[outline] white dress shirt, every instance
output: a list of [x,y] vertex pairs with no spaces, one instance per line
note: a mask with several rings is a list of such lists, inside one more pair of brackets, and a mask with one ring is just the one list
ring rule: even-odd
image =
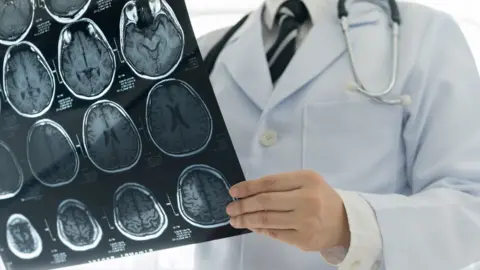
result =
[[[343,199],[347,214],[351,235],[350,247],[348,251],[340,247],[322,252],[323,257],[329,264],[337,266],[339,270],[356,268],[357,265],[368,266],[364,269],[372,269],[379,268],[381,261],[381,253],[382,247],[380,231],[373,210],[365,200],[354,192],[336,190]],[[266,0],[266,7],[263,14],[264,23],[263,32],[263,39],[266,52],[273,45],[278,34],[278,27],[275,23],[275,14],[285,0]],[[311,20],[309,20],[301,26],[297,40],[297,49],[301,46],[302,42],[315,22],[318,17],[322,15],[325,5],[330,0],[303,0],[310,15]]]

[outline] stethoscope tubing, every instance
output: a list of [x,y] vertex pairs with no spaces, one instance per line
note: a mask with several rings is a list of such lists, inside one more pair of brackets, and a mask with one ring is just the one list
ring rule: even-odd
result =
[[345,4],[346,0],[339,0],[337,5],[338,11],[338,17],[340,21],[348,52],[350,65],[356,85],[356,90],[370,98],[382,103],[393,105],[403,104],[404,105],[411,102],[410,97],[404,96],[394,99],[384,99],[383,97],[387,95],[393,91],[397,80],[399,51],[399,29],[401,22],[400,12],[397,4],[395,0],[389,0],[390,14],[390,19],[392,23],[392,74],[387,88],[378,92],[368,91],[362,82],[357,72],[355,60],[353,56],[354,55],[349,34],[348,11]]

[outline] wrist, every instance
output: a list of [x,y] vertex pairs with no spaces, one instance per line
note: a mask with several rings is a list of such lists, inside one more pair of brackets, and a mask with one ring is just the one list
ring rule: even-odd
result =
[[343,209],[340,216],[339,223],[336,227],[336,233],[333,235],[337,235],[336,236],[328,247],[320,250],[321,257],[328,257],[327,261],[331,264],[335,265],[340,263],[345,257],[350,247],[351,238],[351,234],[346,209],[342,204]]
[[351,240],[351,235],[349,223],[346,209],[343,203],[342,204],[343,207],[342,212],[340,226],[340,235],[337,242],[337,246],[347,249],[349,249]]

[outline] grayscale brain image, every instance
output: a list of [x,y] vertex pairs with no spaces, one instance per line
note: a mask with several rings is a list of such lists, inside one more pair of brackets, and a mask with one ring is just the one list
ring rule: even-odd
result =
[[96,102],[89,107],[85,113],[83,124],[83,141],[88,157],[95,166],[101,170],[108,173],[116,173],[128,170],[137,164],[142,152],[142,144],[139,132],[132,119],[122,107],[116,103],[106,100],[102,100]]
[[82,17],[88,9],[91,0],[41,0],[50,16],[55,20],[60,23],[70,23],[75,21]]
[[28,218],[21,214],[13,214],[8,218],[6,226],[6,238],[8,247],[13,254],[19,258],[25,260],[33,259],[37,257],[42,253],[43,249],[43,245],[42,240],[39,234]]
[[114,53],[108,41],[99,27],[89,19],[83,18],[67,25],[61,31],[59,39],[58,66],[61,77],[66,86],[75,97],[86,100],[92,100],[100,98],[108,92],[113,83],[116,67],[116,62]]
[[161,151],[170,156],[181,157],[192,155],[198,153],[204,149],[211,139],[213,128],[213,124],[211,115],[207,107],[203,101],[190,85],[183,81],[172,79],[168,79],[154,85],[150,91],[147,98],[146,119],[148,132],[152,140]]
[[20,116],[32,118],[41,116],[49,110],[54,100],[56,84],[53,73],[46,60],[38,48],[34,44],[24,41],[20,43],[12,46],[6,52],[3,69],[4,92],[8,102]]
[[103,236],[103,231],[97,220],[91,213],[85,204],[75,199],[67,199],[59,205],[57,213],[57,232],[60,239],[64,245],[74,251],[86,251],[97,247]]
[[24,179],[24,175],[15,155],[7,145],[2,141],[0,141],[0,174],[1,178],[0,185],[0,200],[5,199],[9,199],[17,195],[21,189],[23,185]]
[[182,59],[184,47],[184,35],[183,30],[173,11],[165,1],[161,0],[138,0],[127,2],[122,11],[120,22],[120,44],[122,54],[130,68],[140,77],[147,79],[160,79],[165,77],[172,73]]
[[12,45],[21,41],[27,36],[33,24],[35,13],[35,0],[0,0],[0,44],[7,45],[7,46]]
[[70,137],[61,125],[49,119],[42,119],[33,124],[29,131],[27,139],[27,158],[32,172],[36,179],[46,186],[51,187],[56,187],[65,185],[73,181],[77,175],[80,167],[79,157],[75,147]]
[[137,241],[143,241],[153,239],[159,237],[164,231],[168,225],[168,219],[166,214],[160,203],[156,200],[151,192],[145,187],[139,184],[133,183],[127,183],[118,188],[114,195],[114,214],[115,224],[117,228],[122,234],[131,239]]
[[186,221],[195,226],[202,228],[213,228],[223,226],[229,224],[229,217],[226,211],[226,206],[234,200],[229,194],[229,190],[230,186],[224,176],[217,170],[209,166],[203,165],[193,165],[184,170],[178,180],[177,199],[181,215]]

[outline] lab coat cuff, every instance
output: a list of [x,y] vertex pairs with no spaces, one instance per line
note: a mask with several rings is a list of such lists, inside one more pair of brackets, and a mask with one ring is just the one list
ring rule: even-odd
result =
[[321,255],[326,262],[332,266],[336,266],[338,270],[356,269],[360,270],[364,269],[368,270],[375,269],[379,269],[381,265],[382,241],[379,226],[374,211],[365,199],[355,192],[336,190],[343,200],[345,206],[351,234],[350,241],[350,245],[349,249],[335,248],[321,252]]

